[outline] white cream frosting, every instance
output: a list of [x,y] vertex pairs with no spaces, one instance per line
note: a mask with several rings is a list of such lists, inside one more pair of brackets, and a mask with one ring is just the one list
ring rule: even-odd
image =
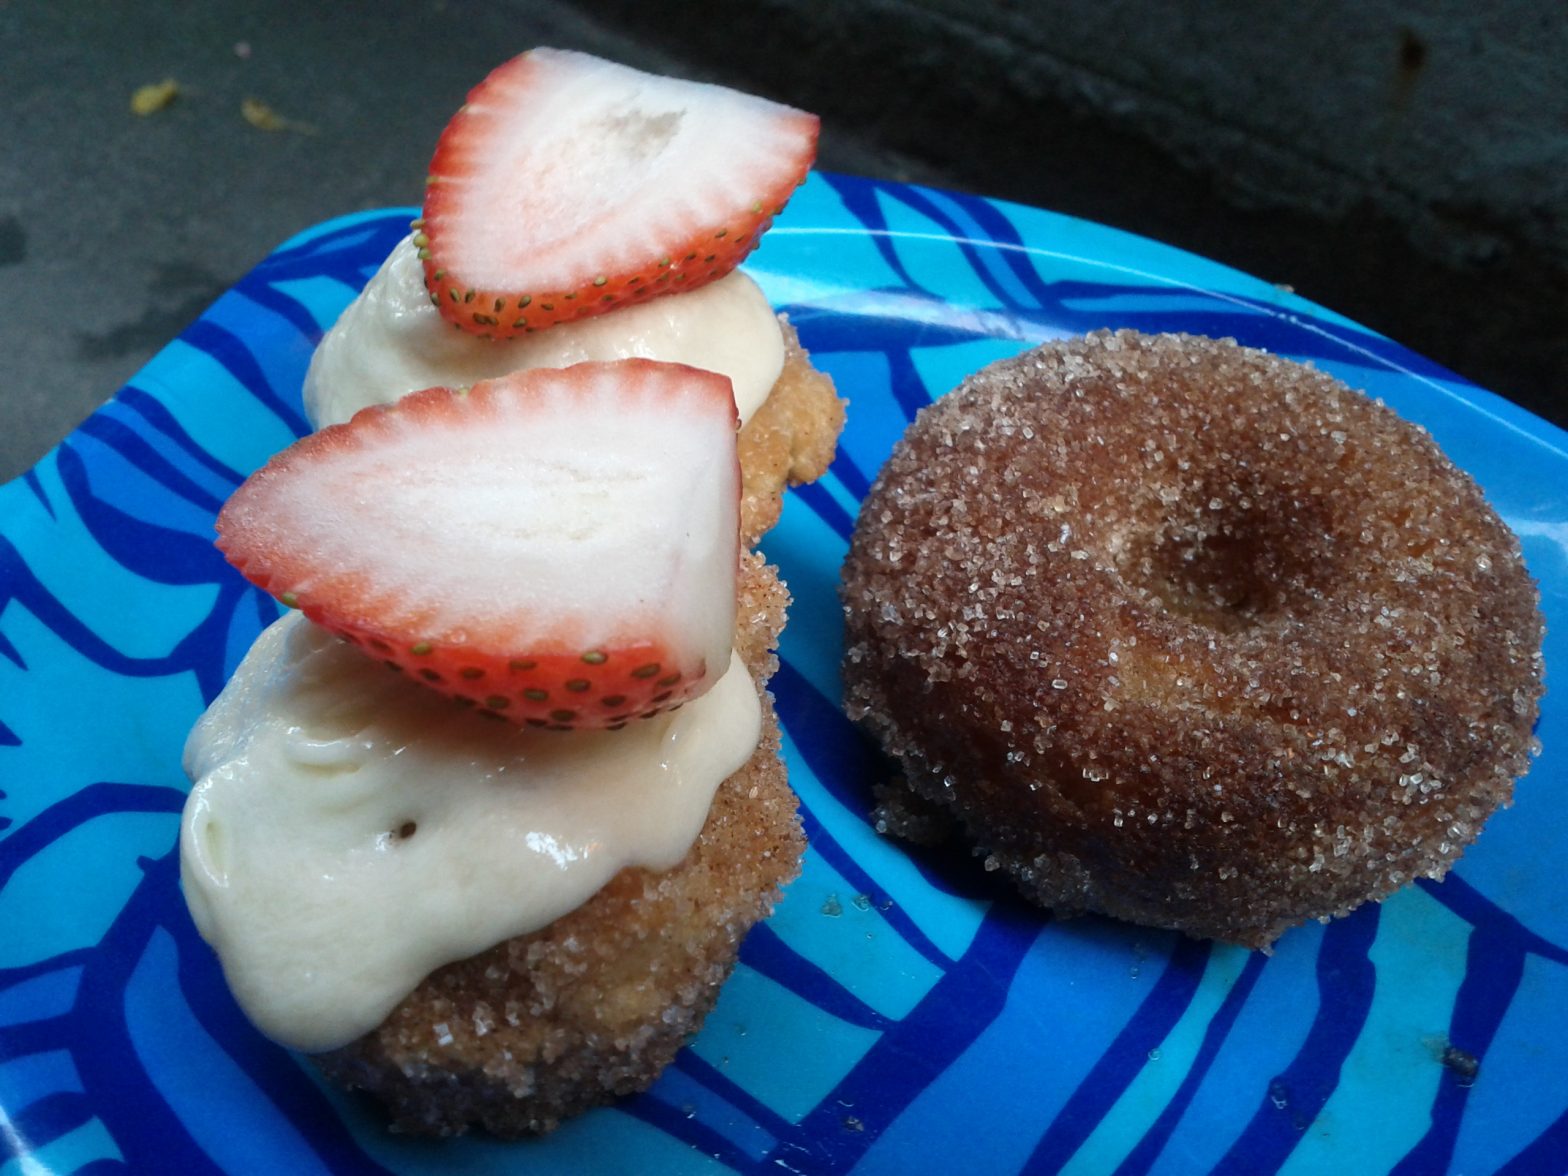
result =
[[710,691],[673,713],[617,731],[533,732],[485,718],[393,673],[294,612],[266,629],[187,741],[184,767],[195,783],[181,822],[182,882],[196,926],[217,951],[234,996],[259,1028],[279,1042],[308,1052],[335,1048],[374,1028],[433,969],[546,925],[581,905],[624,866],[671,869],[685,857],[705,821],[716,787],[750,758],[761,732],[757,692],[738,656]]
[[444,320],[430,301],[412,238],[405,238],[323,339],[313,356],[304,385],[305,412],[315,429],[344,421],[367,405],[391,402],[412,391],[431,386],[461,386],[523,369],[639,357],[684,364],[717,372],[731,378],[742,424],[766,398],[782,370],[785,350],[778,321],[757,284],[739,271],[691,291],[666,295],[508,340],[487,340],[459,330]]

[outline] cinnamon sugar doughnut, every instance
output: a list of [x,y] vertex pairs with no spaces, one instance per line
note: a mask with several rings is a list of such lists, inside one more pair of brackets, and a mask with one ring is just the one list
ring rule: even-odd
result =
[[1542,621],[1516,538],[1426,433],[1320,371],[1222,340],[1105,332],[1045,347],[985,369],[919,415],[866,498],[845,570],[847,708],[903,766],[903,781],[884,795],[883,826],[915,835],[955,827],[1034,902],[1263,947],[1296,922],[1341,915],[1418,877],[1441,877],[1527,769],[1542,682]]
[[546,1133],[570,1116],[648,1087],[702,1024],[736,962],[741,937],[770,912],[783,887],[798,874],[805,841],[780,751],[780,731],[766,684],[778,666],[774,650],[786,618],[788,594],[772,567],[753,552],[742,559],[735,644],[763,696],[763,736],[750,760],[720,785],[705,824],[686,859],[664,874],[637,867],[623,870],[582,906],[548,926],[437,970],[403,1000],[381,1026],[343,1048],[313,1059],[325,1075],[342,1086],[367,1092],[384,1104],[395,1131],[421,1135],[457,1135],[476,1125],[503,1139]]

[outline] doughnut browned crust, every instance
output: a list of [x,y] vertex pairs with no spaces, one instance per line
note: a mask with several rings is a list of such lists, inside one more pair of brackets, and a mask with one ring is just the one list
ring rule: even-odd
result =
[[738,435],[737,446],[742,475],[741,530],[743,543],[749,547],[777,522],[782,508],[783,494],[787,486],[814,481],[824,473],[835,455],[837,441],[845,420],[845,403],[837,395],[831,378],[813,367],[794,330],[784,315],[779,316],[786,352],[784,367],[764,403],[755,410]]
[[1441,877],[1527,769],[1542,683],[1542,616],[1515,537],[1426,433],[1320,371],[1222,340],[1116,332],[1051,345],[986,369],[920,414],[865,500],[845,571],[847,707],[903,766],[903,784],[885,797],[884,823],[920,835],[950,823],[1037,902],[1264,948],[1296,922],[1341,915],[1418,877]]
[[563,1118],[649,1086],[710,1012],[747,930],[770,912],[782,886],[797,874],[805,843],[780,754],[777,720],[763,687],[777,665],[772,651],[785,620],[788,596],[772,568],[754,554],[743,562],[735,643],[763,695],[763,739],[747,764],[721,784],[698,841],[681,865],[661,874],[638,868],[624,870],[582,907],[549,926],[437,971],[398,1006],[381,1027],[347,1046],[314,1060],[331,1080],[369,1092],[386,1104],[394,1130],[451,1136],[475,1124],[506,1137],[548,1132]]
[[[777,666],[773,651],[785,620],[788,597],[773,568],[754,553],[742,559],[736,644],[763,696],[764,734],[750,761],[721,785],[697,842],[682,864],[662,875],[639,869],[625,870],[581,908],[550,926],[434,972],[372,1033],[315,1061],[330,1080],[370,1093],[386,1104],[394,1131],[451,1136],[477,1124],[504,1138],[548,1132],[564,1118],[650,1086],[712,1008],[746,931],[770,912],[783,885],[797,874],[805,843],[780,754],[778,721],[764,687]],[[813,367],[794,330],[781,314],[786,359],[777,383],[737,436],[742,477],[741,533],[747,548],[778,521],[786,486],[817,479],[831,462],[846,413],[829,377]]]

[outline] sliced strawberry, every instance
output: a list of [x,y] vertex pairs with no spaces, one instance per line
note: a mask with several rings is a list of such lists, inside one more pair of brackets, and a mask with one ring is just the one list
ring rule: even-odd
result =
[[250,580],[379,659],[440,690],[522,723],[560,728],[613,726],[661,711],[703,692],[728,666],[735,614],[739,483],[734,402],[728,378],[680,365],[634,359],[521,372],[459,390],[429,388],[388,406],[375,406],[292,445],[244,483],[219,514],[219,547]]
[[722,87],[654,76],[576,52],[538,48],[501,65],[476,87],[443,132],[431,163],[423,217],[415,226],[431,297],[450,321],[475,334],[508,337],[722,277],[740,263],[807,173],[815,156],[818,117]]

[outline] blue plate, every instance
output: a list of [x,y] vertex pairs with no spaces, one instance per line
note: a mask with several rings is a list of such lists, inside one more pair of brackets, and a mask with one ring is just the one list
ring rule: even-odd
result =
[[1417,884],[1344,920],[1287,933],[1272,957],[1097,919],[1057,922],[1001,893],[973,863],[918,853],[878,838],[865,819],[877,760],[839,714],[837,573],[860,497],[915,410],[982,365],[1048,338],[1108,325],[1223,335],[1322,365],[1430,429],[1521,536],[1548,614],[1548,664],[1560,666],[1568,619],[1568,435],[1372,333],[1286,292],[1190,255],[1071,218],[950,193],[817,174],[798,195],[748,266],[853,404],[840,455],[824,481],[793,494],[766,546],[796,596],[775,689],[811,843],[804,871],[773,918],[754,932],[709,1024],[648,1094],[583,1117],[541,1142],[413,1142],[385,1134],[373,1110],[323,1087],[305,1062],[260,1038],[237,1011],[179,896],[175,846],[184,734],[277,608],[232,572],[211,545],[213,514],[245,474],[305,430],[299,387],[313,345],[407,227],[406,209],[337,219],[290,240],[238,284],[36,468],[0,489],[0,1174],[92,1170],[239,1171],[1084,1172],[1562,1172],[1568,1148],[1568,907],[1560,877],[1568,854],[1568,811],[1561,782],[1567,708],[1547,698],[1535,770],[1444,884]]

